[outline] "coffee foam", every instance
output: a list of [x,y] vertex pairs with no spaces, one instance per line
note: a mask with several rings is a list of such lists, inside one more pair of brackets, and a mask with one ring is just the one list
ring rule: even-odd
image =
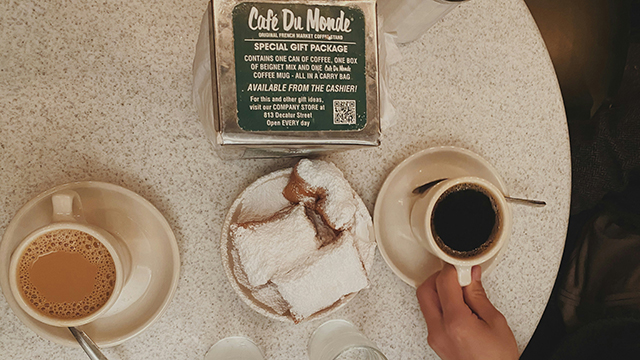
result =
[[431,218],[431,224],[432,234],[438,246],[442,250],[447,254],[453,257],[463,259],[469,259],[482,254],[489,250],[495,242],[496,237],[502,226],[500,212],[497,205],[496,200],[485,188],[475,184],[466,183],[462,183],[453,186],[442,193],[434,205],[434,209],[437,208],[438,204],[451,193],[464,190],[472,190],[477,191],[485,195],[491,202],[495,215],[495,223],[491,233],[488,238],[488,240],[478,247],[469,251],[460,251],[453,249],[444,243],[443,241],[433,229],[433,214]]
[[[100,309],[109,300],[115,285],[115,264],[110,254],[105,246],[91,235],[78,230],[64,229],[49,232],[40,236],[29,244],[20,258],[17,269],[18,285],[26,302],[39,312],[47,316],[62,319],[73,319],[85,317]],[[39,257],[58,251],[77,253],[81,255],[92,264],[97,266],[98,270],[96,276],[93,291],[79,302],[53,302],[46,299],[38,290],[30,278],[30,270],[32,266]]]

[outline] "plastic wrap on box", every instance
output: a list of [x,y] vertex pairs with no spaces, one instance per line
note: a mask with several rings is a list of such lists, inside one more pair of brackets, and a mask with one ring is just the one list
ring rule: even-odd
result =
[[379,145],[381,135],[377,21],[374,0],[326,1],[265,1],[213,0],[203,18],[193,69],[193,98],[206,132],[223,158],[247,158],[306,155],[320,152],[342,150]]

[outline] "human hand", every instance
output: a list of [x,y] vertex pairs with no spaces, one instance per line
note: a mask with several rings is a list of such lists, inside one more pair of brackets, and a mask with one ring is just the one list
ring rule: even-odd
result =
[[437,354],[444,360],[511,360],[518,359],[519,355],[517,345],[513,334],[504,316],[489,302],[480,280],[481,276],[481,267],[475,266],[472,270],[472,283],[462,289],[459,285],[456,270],[452,265],[445,264],[442,270],[428,278],[417,290],[418,301],[426,322],[428,330],[428,343]]

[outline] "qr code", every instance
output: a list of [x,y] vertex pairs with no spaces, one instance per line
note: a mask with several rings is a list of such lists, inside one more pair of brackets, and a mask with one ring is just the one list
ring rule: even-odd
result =
[[351,125],[356,124],[356,100],[337,100],[333,99],[333,124],[342,124]]

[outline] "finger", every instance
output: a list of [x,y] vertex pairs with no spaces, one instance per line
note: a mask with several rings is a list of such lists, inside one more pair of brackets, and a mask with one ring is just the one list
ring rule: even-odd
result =
[[436,280],[436,289],[442,309],[443,317],[446,318],[453,318],[459,316],[465,316],[471,314],[471,311],[464,301],[462,289],[459,283],[457,273],[455,269],[452,265],[445,263],[439,275]]
[[498,319],[502,317],[502,315],[493,305],[489,300],[483,287],[481,281],[481,270],[480,266],[474,266],[472,270],[472,283],[463,289],[464,299],[466,303],[477,316],[490,324]]
[[426,322],[429,332],[438,332],[443,330],[442,316],[442,312],[438,295],[436,291],[436,278],[439,273],[436,273],[431,276],[422,284],[418,287],[416,293],[420,307]]

